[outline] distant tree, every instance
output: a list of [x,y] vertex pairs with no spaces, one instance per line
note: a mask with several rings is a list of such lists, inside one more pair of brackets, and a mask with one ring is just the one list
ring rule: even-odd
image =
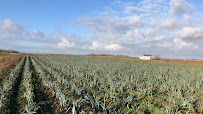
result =
[[160,60],[160,55],[155,55],[153,59],[156,60]]
[[20,53],[18,51],[12,50],[6,50],[0,49],[0,52],[7,53]]

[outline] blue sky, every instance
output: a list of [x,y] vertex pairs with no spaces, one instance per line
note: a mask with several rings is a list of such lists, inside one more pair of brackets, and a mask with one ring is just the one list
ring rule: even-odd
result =
[[78,54],[102,53],[117,54],[122,54],[132,56],[137,56],[140,54],[145,54],[160,55],[164,58],[203,59],[203,9],[203,0],[121,0],[123,1],[115,0],[62,0],[58,1],[54,0],[22,0],[18,1],[6,0],[0,0],[0,49],[14,49],[22,52],[37,53],[56,53],[73,54],[74,50],[78,50]]
[[12,19],[12,21],[20,23],[29,29],[37,29],[44,32],[45,33],[50,33],[55,32],[55,26],[59,25],[64,32],[72,33],[76,33],[80,32],[82,34],[88,34],[84,29],[84,28],[79,27],[74,23],[76,22],[78,17],[85,16],[92,16],[97,15],[97,11],[103,10],[103,8],[110,5],[114,1],[108,0],[67,0],[62,0],[58,1],[54,0],[53,1],[47,0],[28,0],[30,1],[24,0],[17,1],[7,0],[2,0],[4,1],[0,1],[0,8],[1,20],[8,19]]

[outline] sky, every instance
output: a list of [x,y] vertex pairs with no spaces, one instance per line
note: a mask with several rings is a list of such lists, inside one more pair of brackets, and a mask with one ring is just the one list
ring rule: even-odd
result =
[[119,0],[42,0],[0,0],[0,49],[10,49],[28,53],[45,53],[68,54],[74,54],[76,49],[78,54],[98,54],[100,53],[122,55],[127,55],[133,57],[137,57],[142,54],[160,55],[161,58],[195,59],[203,59],[203,0]]

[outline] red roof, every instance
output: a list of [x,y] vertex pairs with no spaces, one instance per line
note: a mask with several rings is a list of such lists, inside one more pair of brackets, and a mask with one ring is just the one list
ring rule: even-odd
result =
[[153,56],[151,55],[147,55],[143,54],[143,56]]

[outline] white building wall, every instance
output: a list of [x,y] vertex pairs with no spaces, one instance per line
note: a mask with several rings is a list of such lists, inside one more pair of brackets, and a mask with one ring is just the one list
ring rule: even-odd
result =
[[139,56],[140,59],[147,60],[151,60],[151,56]]

